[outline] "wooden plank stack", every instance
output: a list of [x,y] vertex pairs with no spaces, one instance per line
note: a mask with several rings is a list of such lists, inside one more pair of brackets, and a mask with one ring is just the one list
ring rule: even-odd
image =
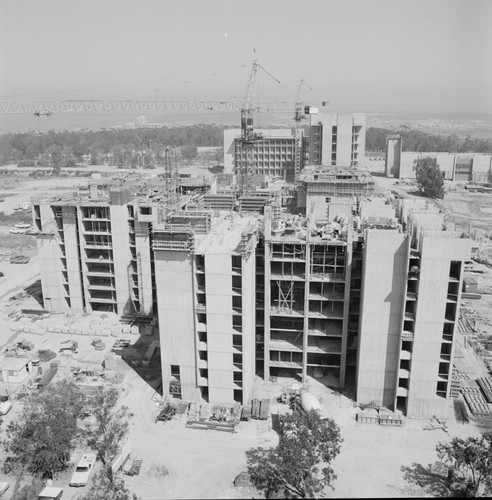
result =
[[492,403],[492,377],[488,376],[484,376],[486,377],[481,377],[477,379],[478,384],[479,384],[488,403]]

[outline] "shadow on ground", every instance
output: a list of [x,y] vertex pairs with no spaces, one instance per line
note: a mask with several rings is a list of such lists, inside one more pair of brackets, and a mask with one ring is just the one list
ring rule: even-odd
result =
[[[113,348],[111,352],[113,352],[118,356],[147,383],[150,387],[161,395],[163,394],[160,348],[155,349],[154,353],[151,358],[149,363],[145,362],[146,356],[153,341],[158,340],[158,334],[150,335],[140,335],[134,344],[125,348]],[[122,338],[126,338],[131,339],[131,335],[126,336],[122,334]]]
[[427,494],[438,497],[449,496],[449,492],[444,478],[430,472],[431,466],[425,467],[418,463],[414,462],[409,466],[403,466],[399,469],[402,471],[403,479],[408,483],[423,488]]
[[24,289],[25,293],[36,300],[41,307],[44,307],[43,295],[42,294],[41,280],[39,279]]

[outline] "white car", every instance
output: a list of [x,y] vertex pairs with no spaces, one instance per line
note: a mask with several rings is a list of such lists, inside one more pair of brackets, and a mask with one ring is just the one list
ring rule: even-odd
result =
[[17,228],[23,229],[27,229],[31,228],[31,225],[26,223],[19,223],[14,226]]
[[10,230],[10,233],[15,234],[23,234],[25,233],[25,229],[15,228],[14,228]]
[[11,409],[13,405],[11,401],[9,399],[2,397],[1,396],[0,403],[0,415],[6,415]]
[[81,487],[85,486],[88,482],[92,471],[94,467],[97,457],[95,453],[88,453],[83,455],[76,468],[69,483],[69,487]]

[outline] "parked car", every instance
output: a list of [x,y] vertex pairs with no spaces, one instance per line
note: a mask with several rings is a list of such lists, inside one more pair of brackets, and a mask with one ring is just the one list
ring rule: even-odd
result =
[[6,415],[11,409],[13,405],[9,398],[5,396],[0,396],[0,415]]
[[20,264],[24,264],[29,262],[30,258],[26,256],[22,255],[19,255],[15,256],[11,256],[10,259],[10,263]]
[[13,227],[23,229],[27,229],[31,228],[31,225],[26,223],[20,222],[22,223],[18,223]]
[[29,351],[33,350],[35,346],[34,345],[32,342],[23,340],[19,342],[16,343],[17,347],[25,350],[29,350]]
[[69,483],[69,486],[74,487],[81,487],[85,486],[88,482],[96,461],[96,453],[88,453],[83,455],[76,468]]
[[70,343],[66,346],[62,346],[59,350],[59,352],[68,351],[73,351],[74,353],[77,352],[78,346],[78,342],[76,341],[70,341]]
[[0,271],[0,278],[4,277],[5,276],[3,272]]
[[14,228],[9,231],[9,232],[13,234],[25,234],[25,229],[15,228]]

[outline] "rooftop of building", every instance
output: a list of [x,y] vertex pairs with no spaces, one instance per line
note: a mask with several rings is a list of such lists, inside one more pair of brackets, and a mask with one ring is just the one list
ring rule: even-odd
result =
[[307,165],[300,175],[300,181],[307,183],[321,183],[325,182],[330,183],[350,183],[373,182],[372,176],[366,168],[353,166],[354,167],[331,166]]
[[342,245],[346,243],[349,229],[350,221],[344,218],[337,217],[331,222],[320,222],[305,217],[300,214],[296,215],[282,212],[278,209],[274,209],[272,219],[270,235],[265,234],[266,238],[271,241],[286,242],[295,242],[304,243],[308,240],[310,243],[331,244],[335,244]]
[[258,217],[254,215],[240,215],[235,212],[222,212],[217,216],[211,218],[211,227],[207,234],[195,234],[195,254],[226,254],[241,253],[241,245],[248,236],[256,232],[258,228]]

